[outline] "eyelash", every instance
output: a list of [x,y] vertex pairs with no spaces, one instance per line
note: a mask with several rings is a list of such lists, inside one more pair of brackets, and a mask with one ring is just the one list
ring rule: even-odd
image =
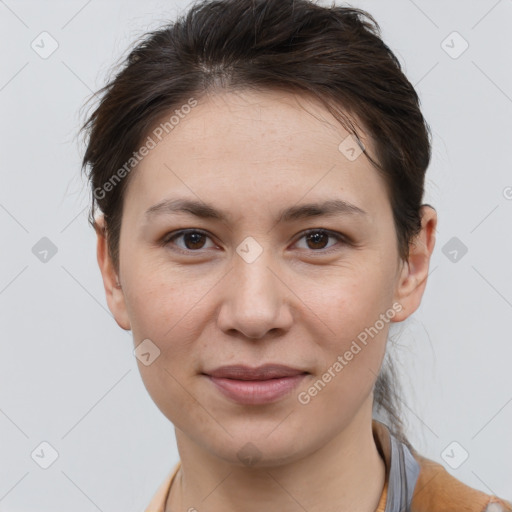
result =
[[[295,243],[296,243],[309,235],[315,233],[320,233],[326,235],[331,238],[334,238],[343,245],[349,245],[351,243],[347,237],[339,233],[322,228],[313,228],[302,232]],[[187,234],[196,233],[203,235],[211,239],[210,235],[207,232],[200,229],[192,228],[171,232],[164,236],[161,243],[162,246],[167,246],[177,239]],[[335,244],[327,249],[309,249],[308,251],[313,253],[328,254],[338,249]],[[197,253],[203,251],[203,248],[197,250],[189,249],[184,249],[179,247],[171,249],[184,254]]]

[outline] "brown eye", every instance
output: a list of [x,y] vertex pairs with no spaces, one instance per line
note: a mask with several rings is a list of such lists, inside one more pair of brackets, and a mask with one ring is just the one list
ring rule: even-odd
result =
[[[348,243],[343,235],[323,229],[313,229],[304,233],[297,243],[300,249],[308,249],[319,252],[327,248],[325,252],[329,252],[329,249],[337,243],[346,244]],[[305,243],[301,246],[300,242],[305,239]],[[330,238],[334,242],[329,242]]]
[[[207,234],[201,231],[191,229],[189,230],[179,231],[168,237],[164,241],[164,245],[176,245],[180,250],[187,251],[195,251],[209,247],[204,246],[210,238]],[[213,243],[210,247],[214,247]]]
[[184,233],[183,238],[186,248],[191,249],[199,249],[203,247],[206,237],[202,233],[194,232],[189,233]]
[[326,233],[317,231],[306,235],[306,238],[309,248],[314,249],[321,249],[325,248],[328,241],[329,237]]

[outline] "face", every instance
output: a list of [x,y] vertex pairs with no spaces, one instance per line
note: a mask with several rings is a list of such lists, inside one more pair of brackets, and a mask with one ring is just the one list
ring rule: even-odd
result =
[[[251,442],[258,450],[261,464],[284,463],[310,454],[349,427],[365,411],[371,411],[372,389],[381,365],[390,323],[403,320],[420,304],[432,241],[410,266],[399,260],[392,211],[383,181],[363,154],[357,158],[339,146],[348,134],[320,104],[288,93],[269,92],[225,92],[203,98],[141,162],[133,173],[125,195],[120,241],[119,278],[122,288],[113,287],[113,272],[101,239],[98,253],[110,307],[121,327],[132,330],[136,347],[146,339],[146,362],[158,355],[150,365],[137,360],[145,386],[158,407],[183,436],[209,454],[239,465],[241,449]],[[255,369],[267,364],[287,366],[291,371],[266,372],[240,383],[249,374],[215,374],[219,368],[234,365]],[[373,152],[371,140],[363,138],[364,145]]]

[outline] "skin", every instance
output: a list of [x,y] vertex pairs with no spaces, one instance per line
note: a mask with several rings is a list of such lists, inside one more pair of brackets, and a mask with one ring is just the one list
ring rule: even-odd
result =
[[[371,430],[373,389],[384,355],[390,322],[402,322],[418,308],[426,285],[430,258],[435,244],[436,213],[431,207],[422,206],[422,230],[412,245],[407,263],[399,258],[391,208],[383,182],[364,154],[351,162],[337,149],[348,134],[323,106],[306,97],[278,91],[219,92],[205,97],[134,170],[125,196],[120,241],[119,273],[109,257],[105,238],[99,231],[97,253],[109,307],[119,325],[133,333],[135,346],[148,337],[162,352],[149,367],[137,361],[143,382],[156,405],[174,425],[182,465],[167,501],[166,511],[206,510],[213,512],[277,510],[282,511],[375,511],[384,485],[385,466],[377,450]],[[224,396],[201,372],[232,363],[256,367],[269,362],[280,363],[310,372],[295,390],[276,402],[262,405],[241,405]],[[403,309],[305,406],[298,402],[297,395],[311,387],[363,331],[396,303]],[[286,207],[341,198],[366,211],[366,215],[335,214],[277,223],[278,213]],[[227,212],[227,220],[203,219],[188,213],[170,213],[146,218],[145,210],[167,198],[199,199]],[[262,248],[261,256],[249,264],[235,250],[247,236],[253,237]],[[166,234],[189,228],[204,230],[209,235],[193,239],[181,236],[166,244],[159,244]],[[261,457],[252,467],[243,463],[236,454],[250,441]],[[309,242],[302,232],[311,228],[329,230],[349,238],[347,243],[326,235]],[[374,156],[373,145],[363,133],[363,143]]]

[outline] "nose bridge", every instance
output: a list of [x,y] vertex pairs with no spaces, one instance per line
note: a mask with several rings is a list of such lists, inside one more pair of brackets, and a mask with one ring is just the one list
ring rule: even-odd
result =
[[254,304],[261,303],[260,306],[267,305],[276,301],[275,278],[269,268],[272,264],[271,258],[268,250],[254,261],[249,262],[240,257],[235,257],[234,270],[235,290],[243,302],[248,301]]
[[238,246],[233,257],[233,268],[230,274],[229,285],[219,315],[219,327],[226,331],[234,329],[242,333],[247,337],[256,338],[264,336],[267,331],[278,328],[285,329],[289,327],[291,320],[291,314],[286,304],[285,289],[270,269],[276,267],[271,250],[263,248],[256,240],[248,238]]

